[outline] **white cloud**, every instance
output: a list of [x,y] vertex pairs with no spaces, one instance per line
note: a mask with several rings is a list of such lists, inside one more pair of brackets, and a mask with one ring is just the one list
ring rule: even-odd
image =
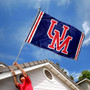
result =
[[5,8],[9,8],[9,9],[14,7],[18,7],[19,6],[24,5],[29,8],[39,8],[41,6],[45,8],[46,7],[50,4],[48,3],[52,0],[13,0],[15,1],[11,0],[0,0],[0,5],[4,7]]
[[[18,29],[14,31],[10,37],[10,38],[14,40],[14,42],[19,43],[16,45],[21,45],[24,41],[26,38],[31,27],[31,25],[33,21],[33,19],[29,20],[31,21],[25,22],[23,23],[24,25],[17,28]],[[13,35],[13,39],[12,37]]]
[[20,1],[19,3],[27,5],[28,8],[31,8],[38,9],[39,7],[46,8],[49,6],[51,0],[22,0],[24,1]]
[[[35,57],[33,58],[36,60],[42,60],[46,59],[51,60],[61,60],[61,56],[54,53],[48,50],[40,48],[31,44],[29,45],[28,46],[28,48],[26,45],[28,44],[25,45],[24,49],[26,50],[25,53],[26,54],[29,56]],[[32,53],[29,52],[32,51]]]
[[[11,55],[3,53],[0,53],[0,58],[3,62],[3,60],[12,61],[14,62],[16,60],[16,56]],[[20,62],[24,59],[21,58],[20,57],[18,61]],[[9,62],[8,61],[8,63],[9,63]]]
[[[76,6],[76,8],[75,8],[77,12],[77,17],[80,18],[77,21],[78,24],[77,25],[81,23],[82,26],[82,33],[84,31],[85,34],[85,39],[84,39],[83,45],[85,46],[85,45],[90,45],[90,0],[81,0],[79,2],[77,0],[74,0]],[[80,2],[80,3],[79,3]],[[80,6],[81,5],[81,6]]]
[[[80,18],[82,18],[83,20],[89,20],[89,17],[90,17],[90,0],[80,0],[79,2],[77,0],[75,0],[76,3],[75,3],[76,5],[77,12]],[[82,5],[80,6],[80,5]],[[80,2],[80,3],[79,3]]]
[[86,35],[90,33],[90,25],[88,21],[85,21],[82,25],[83,31],[84,29],[85,35]]
[[65,71],[66,71],[68,76],[72,75],[74,79],[74,81],[77,81],[79,77],[81,74],[81,73],[72,72],[68,71],[65,67],[64,70]]
[[0,58],[3,59],[8,59],[13,60],[17,57],[9,55],[0,53]]
[[64,69],[64,73],[65,71],[67,75],[70,76],[70,72],[65,68]]
[[85,39],[83,45],[89,45],[90,43],[90,25],[88,21],[85,21],[82,25],[82,27],[84,31],[85,35]]
[[36,9],[40,7],[42,4],[42,7],[44,7],[48,5],[50,0],[41,0],[43,1],[39,0],[0,0],[0,5],[1,7],[10,11],[14,8],[21,6],[23,6],[23,5],[28,8],[32,8]]
[[36,51],[35,50],[35,54],[34,52],[35,56],[39,59],[38,60],[42,59],[46,59],[53,60],[53,59],[57,60],[61,60],[60,56],[50,51],[45,50],[41,49]]
[[70,0],[53,0],[58,3],[57,4],[58,6],[65,5],[69,5],[70,4]]
[[13,39],[14,37],[15,41],[19,41],[17,42],[22,43],[25,39],[27,35],[30,28],[27,26],[23,26],[25,27],[20,27],[17,31],[17,32],[13,34]]
[[89,45],[90,43],[90,37],[86,39],[85,40],[83,43],[83,45]]
[[79,77],[81,74],[82,73],[75,73],[75,72],[71,74],[74,78],[75,81],[77,81]]
[[67,6],[70,2],[70,0],[13,0],[15,1],[11,0],[0,0],[0,5],[4,7],[5,8],[9,8],[11,11],[11,8],[16,7],[23,5],[24,5],[29,8],[33,8],[36,9],[40,7],[45,9],[49,9],[48,8],[50,4],[50,3],[54,2],[57,3],[55,4],[59,6],[62,5],[66,5],[67,3]]

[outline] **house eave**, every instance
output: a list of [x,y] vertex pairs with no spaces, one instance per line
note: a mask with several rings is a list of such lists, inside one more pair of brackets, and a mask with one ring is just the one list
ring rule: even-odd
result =
[[78,85],[86,81],[90,83],[90,80],[86,78],[77,83]]
[[[37,65],[30,67],[25,68],[23,69],[27,72],[41,67],[48,65],[50,63],[46,62],[48,63],[42,63],[44,64]],[[11,77],[13,76],[11,72],[9,71],[10,72],[5,72],[0,74],[0,80]],[[21,71],[19,70],[15,70],[16,75],[21,74]]]
[[[53,73],[57,75],[57,77],[65,83],[74,90],[81,90],[76,86],[69,80],[61,73],[51,64],[48,62],[46,62],[46,63],[35,65],[31,67],[24,68],[24,69],[26,72],[31,71],[38,68],[45,67],[52,71]],[[5,72],[1,74],[0,75],[0,80],[7,78],[12,77],[12,75],[10,71],[9,72]],[[19,70],[15,70],[16,75],[21,74],[21,71]]]
[[54,67],[50,64],[50,67],[52,68],[49,68],[53,70],[50,70],[54,73],[56,73],[57,77],[60,79],[70,87],[74,89],[72,90],[80,90],[80,89],[76,87],[78,86],[76,86],[69,80],[61,73]]

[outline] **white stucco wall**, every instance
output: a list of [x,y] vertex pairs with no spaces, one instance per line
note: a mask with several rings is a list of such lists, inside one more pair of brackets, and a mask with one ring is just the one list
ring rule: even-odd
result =
[[90,90],[90,83],[86,82],[82,82],[84,83],[78,84],[81,86],[82,90]]
[[13,82],[13,78],[9,78],[1,80],[0,81],[0,90],[17,90]]
[[69,86],[68,88],[67,86],[68,85],[66,85],[61,81],[54,75],[53,74],[54,78],[53,81],[49,81],[44,75],[43,72],[43,68],[40,68],[40,69],[32,71],[31,70],[31,75],[30,76],[32,80],[32,83],[34,87],[34,90],[70,90]]
[[[28,74],[32,82],[32,83],[34,90],[70,90],[70,88],[56,77],[57,76],[53,75],[54,77],[53,81],[52,82],[47,79],[44,75],[43,72],[43,68],[41,68],[28,72]],[[13,77],[11,77],[6,79],[0,80],[0,90],[17,90],[15,86],[13,81]]]

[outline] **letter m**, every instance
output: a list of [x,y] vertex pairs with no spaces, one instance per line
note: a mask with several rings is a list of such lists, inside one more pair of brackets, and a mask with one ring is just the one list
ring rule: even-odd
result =
[[67,51],[69,44],[72,39],[72,37],[68,36],[65,38],[66,34],[69,29],[69,27],[65,25],[63,25],[63,31],[60,38],[60,32],[61,31],[59,31],[55,29],[54,31],[54,35],[52,35],[52,31],[53,31],[55,24],[56,26],[58,22],[52,19],[51,22],[51,24],[49,28],[47,33],[49,38],[52,39],[51,44],[48,45],[48,48],[53,49],[53,50],[56,49],[56,51],[60,51],[65,54],[68,54],[68,51]]

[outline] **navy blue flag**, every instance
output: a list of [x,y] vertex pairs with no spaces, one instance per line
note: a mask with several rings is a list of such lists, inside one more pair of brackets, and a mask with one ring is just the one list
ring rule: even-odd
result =
[[42,48],[47,49],[56,53],[63,56],[77,60],[79,52],[80,52],[81,45],[84,38],[84,34],[80,31],[74,27],[58,20],[51,16],[47,14],[42,11],[38,14],[38,15],[36,19],[34,24],[29,32],[28,36],[26,38],[25,42],[30,43]]

